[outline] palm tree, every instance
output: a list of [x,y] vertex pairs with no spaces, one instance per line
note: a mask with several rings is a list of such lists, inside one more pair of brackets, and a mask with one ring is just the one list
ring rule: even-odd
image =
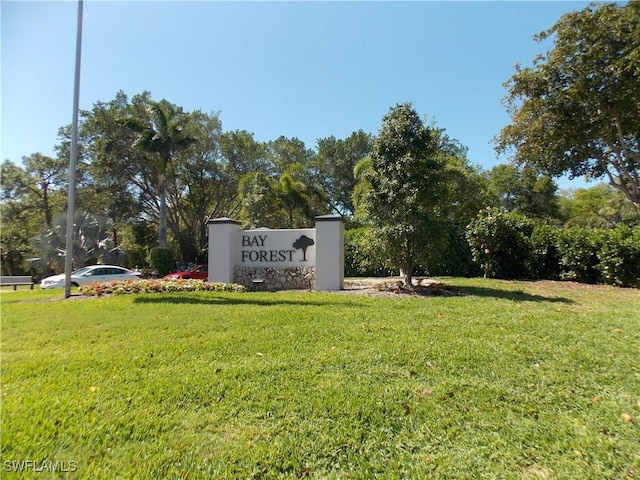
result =
[[288,166],[276,182],[274,182],[274,194],[281,208],[286,214],[288,228],[299,228],[312,221],[316,209],[324,208],[327,203],[327,194],[317,185],[305,182],[303,177],[305,170],[302,164],[294,163]]
[[187,134],[184,129],[187,118],[183,115],[182,110],[164,100],[160,102],[149,101],[146,111],[146,118],[130,118],[125,121],[125,125],[137,136],[133,145],[150,155],[150,159],[155,162],[155,168],[157,176],[156,185],[156,191],[159,202],[159,247],[167,247],[167,216],[166,207],[165,176],[168,165],[173,159],[175,154],[188,148],[196,142],[195,138]]
[[295,172],[291,168],[287,168],[274,186],[276,197],[287,216],[287,228],[294,228],[294,212],[300,212],[304,218],[308,218],[312,217],[310,199],[307,193],[307,185],[301,180],[296,178]]

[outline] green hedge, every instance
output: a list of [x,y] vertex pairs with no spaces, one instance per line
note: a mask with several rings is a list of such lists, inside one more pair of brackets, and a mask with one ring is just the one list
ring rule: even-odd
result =
[[[640,288],[640,225],[633,228],[625,225],[619,225],[613,228],[560,227],[547,223],[536,222],[523,215],[495,208],[483,209],[464,229],[452,226],[447,245],[439,252],[431,256],[427,264],[416,266],[416,273],[434,275],[474,276],[483,274],[489,277],[507,279],[535,279],[570,280],[578,282]],[[390,270],[376,250],[366,228],[345,231],[345,275],[350,276],[377,276],[388,275]]]
[[559,254],[560,274],[561,279],[578,281],[584,283],[601,283],[601,273],[598,266],[599,262],[598,254],[602,246],[603,236],[603,229],[598,228],[594,229],[590,229],[583,227],[572,227],[564,229],[558,231],[557,240],[557,246]]
[[640,227],[631,228],[625,225],[619,225],[613,228],[591,228],[579,227],[559,228],[550,224],[540,223],[536,224],[522,215],[498,209],[487,209],[480,212],[467,228],[466,236],[475,261],[484,271],[486,276],[498,278],[526,278],[571,280],[584,283],[599,283],[627,287],[640,287]]
[[345,231],[345,257],[344,262],[345,276],[350,277],[384,276],[389,274],[389,269],[385,265],[384,260],[373,245],[369,236],[369,229],[363,227],[352,229]]
[[640,227],[631,228],[625,225],[619,225],[613,228],[596,228],[574,227],[558,229],[548,225],[540,225],[535,228],[533,236],[535,248],[533,252],[535,269],[534,273],[537,278],[570,280],[586,283],[597,283],[628,287],[640,287]]
[[601,279],[603,283],[614,285],[623,286],[640,287],[640,227],[632,229],[624,225],[621,225],[613,229],[605,230],[602,236],[600,247],[598,254],[598,268],[601,273]]

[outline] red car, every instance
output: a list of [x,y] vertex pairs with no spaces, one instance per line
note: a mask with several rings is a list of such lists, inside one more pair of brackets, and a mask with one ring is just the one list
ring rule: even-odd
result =
[[191,279],[208,280],[208,265],[199,265],[189,270],[178,272],[174,272],[169,274],[164,277],[166,279],[174,279],[172,280],[181,279]]

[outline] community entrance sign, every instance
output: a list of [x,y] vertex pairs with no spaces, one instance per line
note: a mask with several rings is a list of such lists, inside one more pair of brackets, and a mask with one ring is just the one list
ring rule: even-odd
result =
[[344,225],[341,216],[328,215],[316,217],[315,229],[265,229],[243,230],[239,221],[228,218],[220,218],[209,221],[209,282],[236,283],[251,287],[259,283],[262,288],[269,290],[308,288],[319,290],[341,290],[344,284]]
[[235,262],[243,266],[286,267],[315,266],[315,240],[316,233],[315,229],[294,230],[269,230],[262,229],[258,230],[241,231],[240,236],[239,258]]

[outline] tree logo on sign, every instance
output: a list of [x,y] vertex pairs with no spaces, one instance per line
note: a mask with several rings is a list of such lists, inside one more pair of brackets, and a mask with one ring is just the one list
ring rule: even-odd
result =
[[303,257],[302,261],[307,261],[306,256],[306,251],[308,247],[315,244],[314,240],[310,238],[305,235],[301,235],[293,244],[293,248],[297,250],[301,249],[303,253]]

